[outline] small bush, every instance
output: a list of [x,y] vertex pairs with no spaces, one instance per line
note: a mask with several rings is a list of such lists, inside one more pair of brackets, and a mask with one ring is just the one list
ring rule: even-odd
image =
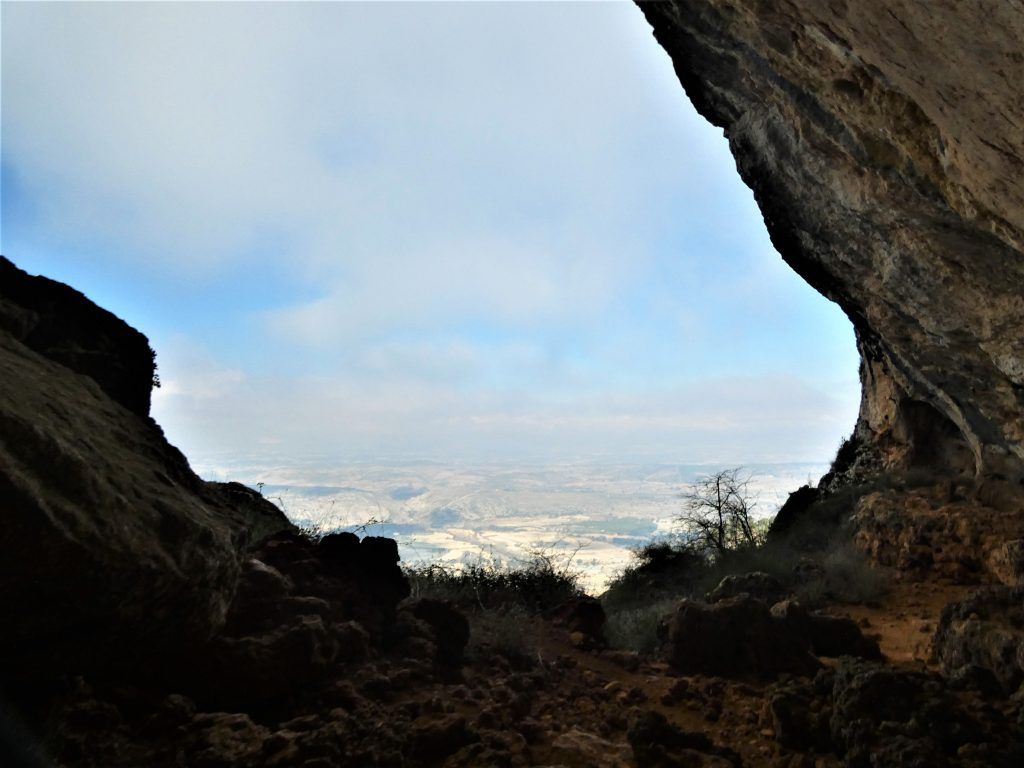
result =
[[301,521],[297,526],[297,531],[298,535],[314,544],[317,543],[329,533],[331,533],[320,524],[307,521]]
[[536,618],[522,606],[513,605],[507,608],[479,610],[470,613],[470,638],[466,653],[470,659],[487,660],[496,655],[502,656],[514,667],[521,669],[534,667],[538,660],[537,631],[532,625]]
[[659,542],[638,550],[631,565],[611,584],[602,599],[607,616],[606,637],[618,647],[647,652],[656,647],[656,625],[666,610],[681,598],[701,599],[727,576],[760,571],[772,575],[809,607],[819,607],[831,602],[869,604],[880,599],[887,592],[888,576],[885,570],[872,567],[864,555],[853,546],[847,530],[833,526],[828,536],[814,537],[818,550],[794,546],[791,539],[730,551],[712,561],[694,555],[683,545]]
[[807,607],[816,607],[828,602],[840,602],[858,604],[868,604],[876,602],[888,592],[889,576],[884,570],[872,567],[865,556],[848,542],[837,546],[824,554],[819,563],[820,574],[795,587],[797,596]]
[[611,647],[646,654],[653,654],[659,647],[658,626],[673,611],[677,604],[676,600],[668,599],[652,603],[636,608],[628,608],[608,612],[604,631],[605,637]]
[[560,559],[545,553],[533,553],[527,561],[515,566],[493,559],[460,565],[430,564],[423,566],[410,566],[404,569],[414,596],[425,596],[448,600],[464,610],[508,609],[518,607],[532,613],[541,613],[552,609],[570,599],[584,594],[577,573],[571,570],[571,558]]
[[611,582],[602,599],[606,612],[636,609],[643,606],[692,593],[694,585],[702,576],[707,567],[707,560],[687,546],[668,541],[657,541],[633,551],[633,562]]

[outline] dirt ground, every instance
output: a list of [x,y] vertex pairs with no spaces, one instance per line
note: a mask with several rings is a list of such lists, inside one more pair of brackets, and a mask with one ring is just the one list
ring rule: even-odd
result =
[[[580,650],[572,646],[567,635],[539,622],[537,630],[541,638],[539,654],[546,662],[569,658],[574,669],[563,687],[566,694],[578,689],[579,695],[567,697],[555,706],[571,709],[541,724],[554,730],[566,724],[569,732],[596,733],[608,742],[600,755],[581,752],[578,762],[568,758],[564,750],[535,747],[530,755],[554,765],[581,766],[634,766],[622,724],[641,708],[658,710],[672,723],[685,730],[705,732],[716,744],[737,751],[747,766],[814,766],[818,768],[840,764],[831,757],[811,758],[786,751],[776,742],[765,694],[768,684],[756,681],[738,681],[699,676],[676,676],[664,662],[644,662],[629,670],[615,654]],[[897,666],[930,667],[930,641],[944,605],[962,597],[974,587],[938,583],[896,581],[881,601],[874,605],[838,605],[828,608],[828,614],[850,617],[859,623],[866,634],[876,638],[886,659]],[[595,706],[595,699],[605,705]]]

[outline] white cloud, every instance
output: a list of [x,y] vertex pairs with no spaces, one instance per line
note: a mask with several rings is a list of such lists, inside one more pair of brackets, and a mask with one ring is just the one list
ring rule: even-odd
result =
[[13,5],[6,9],[3,54],[5,157],[44,204],[38,228],[90,246],[90,258],[201,278],[257,261],[268,242],[287,244],[273,258],[286,258],[323,298],[284,308],[273,319],[274,328],[307,340],[347,333],[363,321],[373,330],[395,315],[416,320],[484,306],[505,319],[600,311],[609,287],[643,265],[633,232],[646,226],[637,188],[657,183],[660,165],[637,153],[651,129],[631,122],[654,96],[632,85],[652,66],[645,58],[605,60],[591,42],[611,25],[647,35],[640,15],[629,7],[523,7],[439,5],[373,7],[366,4],[177,4]]
[[856,405],[858,390],[855,380],[835,392],[825,392],[793,377],[727,377],[631,392],[592,389],[559,395],[522,390],[458,386],[467,370],[504,356],[514,364],[531,352],[512,345],[505,348],[484,348],[458,343],[442,349],[433,344],[383,347],[357,362],[352,369],[326,377],[240,377],[230,369],[218,370],[200,349],[190,349],[183,339],[164,365],[171,383],[187,369],[194,388],[185,391],[172,387],[161,394],[154,407],[157,420],[177,426],[168,435],[199,461],[223,450],[242,457],[257,450],[286,458],[317,454],[342,458],[375,458],[413,455],[428,458],[550,458],[564,456],[653,456],[688,461],[787,461],[819,459],[834,450],[837,439],[849,426],[840,415]]
[[[32,203],[35,218],[5,215],[5,239],[67,254],[131,293],[146,277],[152,293],[136,298],[163,307],[164,337],[187,325],[210,351],[186,339],[158,346],[164,387],[155,397],[156,416],[188,453],[239,451],[424,454],[653,451],[684,457],[819,457],[813,446],[832,445],[856,407],[855,384],[832,396],[799,377],[739,378],[743,359],[703,385],[685,368],[725,356],[692,352],[700,339],[726,337],[738,325],[777,311],[785,267],[770,253],[748,190],[738,184],[721,134],[694,117],[639,11],[627,3],[606,5],[517,4],[11,3],[4,6],[2,83],[5,169]],[[735,302],[735,318],[708,315],[709,303]]]

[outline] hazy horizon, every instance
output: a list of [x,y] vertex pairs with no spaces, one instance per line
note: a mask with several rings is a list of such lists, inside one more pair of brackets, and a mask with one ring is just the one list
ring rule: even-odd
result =
[[[529,561],[533,552],[542,552],[578,572],[590,593],[600,593],[615,574],[629,564],[635,550],[654,540],[669,540],[677,533],[683,495],[699,477],[726,468],[721,465],[584,461],[540,462],[442,462],[438,461],[269,464],[251,464],[233,457],[230,463],[196,467],[209,479],[243,481],[281,508],[301,528],[323,532],[345,531],[395,538],[404,565],[443,564],[454,567],[477,562],[513,564]],[[826,463],[749,464],[739,474],[750,479],[747,496],[755,519],[772,517],[791,491],[804,484],[814,484],[827,468]]]

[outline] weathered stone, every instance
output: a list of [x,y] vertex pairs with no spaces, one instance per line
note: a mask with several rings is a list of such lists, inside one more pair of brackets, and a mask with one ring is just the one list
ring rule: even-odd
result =
[[682,673],[718,675],[725,677],[741,677],[748,676],[773,677],[782,673],[813,675],[821,665],[808,651],[806,642],[800,639],[784,622],[774,619],[765,603],[748,597],[735,597],[710,605],[683,599],[669,622],[667,650],[669,664]]
[[850,473],[921,466],[967,476],[997,473],[1015,480],[1024,475],[1024,240],[1024,59],[1019,51],[1024,24],[1017,5],[1004,3],[966,4],[956,0],[770,3],[759,0],[677,0],[639,5],[673,62],[683,87],[700,113],[725,130],[741,176],[753,190],[773,242],[784,259],[817,290],[839,304],[853,322],[862,358],[863,396]]
[[831,751],[832,747],[829,719],[831,710],[822,704],[823,694],[831,693],[831,672],[828,672],[828,690],[823,692],[819,684],[820,674],[815,680],[815,686],[802,682],[778,684],[767,693],[767,706],[775,738],[783,747],[803,751]]
[[464,615],[447,602],[428,598],[417,598],[406,603],[403,608],[431,628],[436,649],[435,662],[443,668],[455,668],[462,664],[464,651],[470,636],[469,622]]
[[553,613],[553,618],[568,629],[570,635],[578,633],[582,639],[579,647],[601,647],[605,645],[603,630],[606,619],[605,611],[599,599],[584,595],[580,595],[572,598],[556,608]]
[[259,701],[284,694],[323,678],[337,657],[339,650],[339,641],[321,616],[301,615],[269,631],[254,635],[218,638],[212,650],[211,666],[206,675],[208,680],[230,697],[230,701]]
[[95,381],[106,395],[137,415],[144,417],[149,415],[151,392],[155,378],[155,355],[146,337],[110,312],[97,306],[80,292],[64,284],[39,276],[32,276],[19,269],[9,260],[0,255],[0,332],[6,331],[12,337],[37,353]]
[[1019,541],[1024,525],[1024,518],[1017,507],[998,509],[974,499],[964,499],[937,484],[912,490],[875,492],[866,495],[858,501],[853,519],[856,529],[855,542],[875,563],[898,570],[905,577],[920,579],[941,577],[962,584],[978,584],[995,579],[1012,584],[1017,578],[1014,542]]
[[468,726],[465,718],[459,715],[452,714],[439,718],[428,718],[414,724],[410,737],[412,755],[418,759],[427,762],[438,761],[478,739],[477,734]]
[[835,671],[830,726],[833,741],[845,757],[846,764],[855,767],[876,765],[917,767],[953,765],[959,749],[967,743],[976,743],[984,738],[979,724],[946,693],[940,681],[933,676],[880,666],[874,663],[844,659]]
[[962,601],[951,603],[944,608],[933,640],[933,651],[946,672],[953,674],[965,667],[975,666],[991,671],[1006,693],[1014,693],[1024,682],[1024,587],[996,587],[976,591]]
[[596,734],[577,728],[573,728],[553,738],[550,753],[557,764],[570,768],[628,768],[630,761],[629,749],[625,744],[612,742]]
[[781,621],[791,630],[793,634],[807,643],[807,647],[816,655],[828,657],[853,656],[867,659],[880,660],[882,655],[877,641],[865,637],[860,627],[852,619],[809,612],[794,600],[786,600],[772,606],[771,611],[772,616]]
[[996,544],[990,551],[986,564],[990,573],[1003,584],[1013,586],[1024,585],[1024,539],[1014,539]]
[[188,727],[190,746],[190,764],[204,768],[229,768],[240,765],[247,765],[262,752],[264,743],[269,735],[268,728],[254,723],[246,714],[220,713],[197,715]]
[[968,697],[956,697],[938,675],[885,666],[876,662],[845,658],[833,669],[824,669],[811,681],[796,679],[774,685],[767,695],[776,738],[787,748],[803,751],[832,752],[841,757],[843,765],[859,768],[882,765],[897,768],[924,768],[932,766],[1010,767],[1019,763],[1024,745],[999,712]]

